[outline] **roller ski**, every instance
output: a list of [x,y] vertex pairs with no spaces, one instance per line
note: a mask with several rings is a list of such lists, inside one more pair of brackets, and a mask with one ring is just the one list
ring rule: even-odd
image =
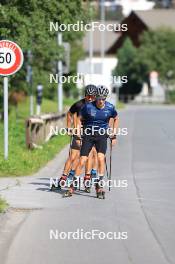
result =
[[85,187],[84,191],[87,193],[90,193],[91,191],[91,175],[85,175],[84,180],[84,189]]
[[90,193],[91,192],[91,188],[90,187],[86,187],[84,191],[87,193]]
[[58,186],[55,186],[53,183],[50,188],[50,191],[53,191],[59,189],[61,188],[58,188]]
[[73,195],[74,191],[78,189],[79,181],[80,180],[76,177],[74,176],[70,179],[68,179],[68,188],[69,188],[63,195],[63,197],[71,197]]

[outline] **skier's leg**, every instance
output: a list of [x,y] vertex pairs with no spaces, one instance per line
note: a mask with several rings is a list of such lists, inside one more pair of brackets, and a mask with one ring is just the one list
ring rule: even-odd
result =
[[69,190],[64,194],[64,197],[68,197],[72,196],[72,193],[73,195],[75,189],[75,185],[74,183],[78,181],[78,177],[81,175],[83,167],[84,167],[87,160],[87,156],[83,156],[81,157],[80,158],[79,163],[75,171],[75,175],[73,179],[73,183],[69,186]]
[[90,193],[91,187],[91,175],[90,174],[86,174],[84,178],[84,182],[85,192]]
[[71,152],[69,156],[66,161],[63,172],[63,174],[68,175],[69,172],[71,167],[72,167],[72,164],[77,163],[77,161],[79,157],[79,152],[80,154],[79,150],[71,149]]
[[61,186],[60,182],[67,181],[67,177],[68,179],[69,177],[72,182],[75,173],[75,169],[79,161],[80,153],[80,147],[76,142],[75,137],[73,137],[73,138],[70,151],[69,156],[65,164],[64,168],[63,173],[59,181],[59,186],[57,187],[61,188]]
[[[69,171],[68,177],[71,178],[73,178],[75,174],[75,170],[77,166],[77,165],[79,162],[80,155],[80,151],[78,150],[72,149],[71,156],[71,164],[68,171]],[[63,173],[65,174],[65,169]],[[70,169],[71,166],[71,171]]]
[[92,178],[95,177],[93,178],[97,177],[98,162],[97,153],[96,149],[94,146],[92,150],[93,152],[93,163],[91,172],[91,176]]
[[[82,145],[80,153],[80,158],[79,163],[76,168],[75,172],[75,176],[74,178],[76,182],[77,180],[77,179],[81,174],[84,167],[86,163],[90,152],[94,144],[94,143],[91,137],[90,136],[86,136],[83,138]],[[66,195],[68,196],[72,196],[72,194],[74,190],[74,185],[71,185]]]
[[100,198],[104,198],[105,196],[105,192],[103,187],[104,183],[103,178],[104,180],[105,166],[105,156],[107,148],[107,137],[108,136],[104,135],[105,136],[99,135],[96,140],[96,144],[95,144],[97,152],[98,164],[98,181],[96,185],[96,189],[97,197]]
[[88,157],[88,159],[86,165],[85,173],[87,174],[91,174],[92,177],[95,177],[97,174],[98,161],[97,156],[97,152],[95,147],[93,147]]

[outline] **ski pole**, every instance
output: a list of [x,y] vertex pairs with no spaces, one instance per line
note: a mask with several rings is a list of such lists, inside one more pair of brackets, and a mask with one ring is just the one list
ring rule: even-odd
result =
[[[70,135],[69,148],[69,160],[71,157],[71,147],[73,140],[73,135]],[[69,167],[69,173],[71,168],[72,167]]]
[[[112,140],[110,140],[110,167],[109,180],[111,180],[112,174]],[[109,192],[111,190],[110,181],[109,183]]]
[[105,157],[105,161],[106,167],[107,179],[109,179],[109,174],[108,169],[106,155]]

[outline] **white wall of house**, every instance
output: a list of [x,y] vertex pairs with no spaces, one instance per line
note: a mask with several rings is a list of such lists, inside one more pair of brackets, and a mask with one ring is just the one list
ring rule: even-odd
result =
[[77,73],[83,75],[84,77],[84,81],[79,83],[78,86],[79,88],[89,84],[99,85],[101,84],[105,85],[109,88],[110,92],[113,85],[113,79],[112,72],[116,66],[118,62],[117,58],[112,58],[108,57],[106,58],[94,57],[91,61],[88,57],[84,60],[79,61],[77,67]]

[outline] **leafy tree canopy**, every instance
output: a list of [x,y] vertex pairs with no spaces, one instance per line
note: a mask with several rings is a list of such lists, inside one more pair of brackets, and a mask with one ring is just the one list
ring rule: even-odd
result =
[[171,82],[175,81],[175,44],[175,32],[169,29],[163,28],[157,30],[144,32],[141,37],[141,44],[139,48],[135,48],[132,43],[132,42],[128,37],[125,41],[124,44],[117,54],[117,57],[119,61],[118,65],[114,71],[115,75],[128,75],[128,83],[123,86],[127,92],[132,94],[134,89],[140,86],[144,81],[148,81],[149,73],[152,71],[156,71],[159,73],[159,77],[162,83]]
[[[50,32],[50,22],[57,22],[60,24],[76,23],[78,21],[87,21],[88,17],[88,10],[83,9],[81,0],[75,0],[71,1],[67,0],[11,0],[2,0],[0,6],[0,39],[8,39],[17,42],[22,49],[24,53],[31,49],[33,56],[31,63],[33,67],[33,85],[35,88],[38,82],[43,84],[45,88],[44,91],[45,96],[50,97],[53,92],[53,84],[49,85],[49,73],[53,73],[56,68],[56,62],[63,52],[62,48],[58,47],[57,40],[57,32]],[[63,34],[63,41],[68,41],[75,52],[76,55],[72,56],[71,66],[71,70],[75,70],[75,66],[77,61],[82,54],[82,50],[80,46],[77,42],[82,38],[83,32],[64,31]],[[10,83],[14,90],[28,90],[25,78],[26,78],[26,68],[27,58],[25,55],[25,62],[23,68],[15,75],[10,77]]]

